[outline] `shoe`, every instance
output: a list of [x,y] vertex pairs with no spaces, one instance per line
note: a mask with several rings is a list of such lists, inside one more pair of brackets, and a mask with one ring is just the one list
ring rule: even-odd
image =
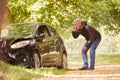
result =
[[94,67],[90,67],[89,70],[94,70]]
[[87,70],[89,68],[87,67],[83,67],[81,68],[77,69],[79,70]]

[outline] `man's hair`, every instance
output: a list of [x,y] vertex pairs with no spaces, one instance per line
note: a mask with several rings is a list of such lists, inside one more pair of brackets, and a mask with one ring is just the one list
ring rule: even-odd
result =
[[77,18],[73,21],[73,25],[76,21],[77,22],[81,23],[83,21],[79,18]]
[[73,24],[77,22],[77,23],[81,23],[83,27],[87,26],[87,22],[80,19],[81,18],[76,18],[73,22]]

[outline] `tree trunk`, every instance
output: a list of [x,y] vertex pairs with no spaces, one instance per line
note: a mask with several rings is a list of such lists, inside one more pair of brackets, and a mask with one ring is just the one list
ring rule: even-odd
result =
[[5,15],[6,9],[7,11],[7,5],[6,7],[7,3],[7,0],[0,0],[0,32],[2,27],[3,21],[3,19]]

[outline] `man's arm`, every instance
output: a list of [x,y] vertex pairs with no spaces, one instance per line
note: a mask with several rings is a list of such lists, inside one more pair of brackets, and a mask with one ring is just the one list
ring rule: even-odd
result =
[[73,38],[78,38],[79,34],[79,32],[77,31],[72,31],[72,34]]
[[90,35],[90,39],[88,41],[86,45],[86,46],[88,50],[94,41],[95,39],[95,33],[93,33],[93,30],[89,27],[85,28],[87,29]]
[[79,33],[76,27],[75,26],[72,30],[72,34],[73,38],[78,38],[79,34]]

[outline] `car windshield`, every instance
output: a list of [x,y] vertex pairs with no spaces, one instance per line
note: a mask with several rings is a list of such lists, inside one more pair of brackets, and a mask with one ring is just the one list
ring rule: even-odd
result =
[[5,37],[16,38],[23,37],[33,34],[34,30],[36,24],[31,24],[25,23],[27,24],[17,24],[11,25],[4,27],[1,31],[1,37]]

